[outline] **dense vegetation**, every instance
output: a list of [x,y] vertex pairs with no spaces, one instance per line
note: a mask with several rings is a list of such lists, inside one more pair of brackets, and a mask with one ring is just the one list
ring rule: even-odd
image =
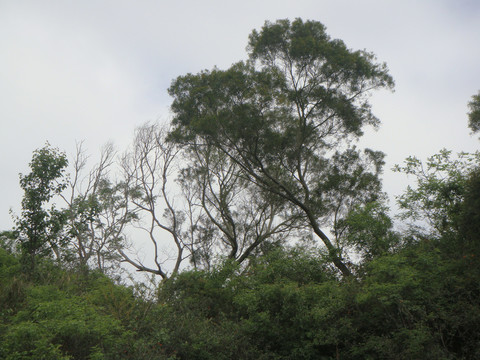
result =
[[[67,155],[48,145],[34,152],[29,174],[19,176],[24,194],[21,214],[15,217],[15,228],[0,234],[0,359],[480,359],[480,182],[479,153],[453,155],[445,149],[423,162],[412,156],[394,170],[412,177],[415,183],[398,198],[398,227],[394,227],[380,182],[384,154],[369,149],[361,150],[354,145],[365,125],[378,125],[367,102],[370,90],[394,86],[384,64],[377,64],[373,55],[364,51],[351,51],[339,40],[331,40],[319,22],[297,20],[268,23],[250,36],[248,61],[238,63],[226,70],[217,69],[179,77],[171,84],[173,119],[170,129],[148,124],[138,129],[132,146],[119,161],[120,171],[112,171],[116,156],[110,145],[103,150],[98,164],[84,175],[87,161],[80,144],[68,178]],[[127,232],[133,226],[145,230],[152,247],[150,263],[143,263],[130,250]],[[160,280],[151,285],[134,280],[128,283],[119,268],[120,261]],[[480,93],[470,101],[469,127],[478,132]]]

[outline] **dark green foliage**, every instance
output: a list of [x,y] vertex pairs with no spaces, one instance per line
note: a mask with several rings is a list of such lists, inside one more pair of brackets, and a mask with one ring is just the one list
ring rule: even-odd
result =
[[33,275],[38,257],[44,257],[52,254],[53,251],[59,259],[59,249],[63,244],[62,230],[66,220],[64,214],[52,205],[50,209],[45,209],[51,199],[65,189],[66,185],[64,174],[68,162],[65,155],[47,144],[44,148],[34,151],[30,165],[31,172],[26,175],[20,175],[20,184],[25,193],[22,202],[22,212],[16,223],[15,231],[18,237],[26,271]]
[[[441,240],[407,243],[393,253],[383,252],[364,265],[361,277],[355,279],[339,280],[322,259],[303,248],[270,250],[268,255],[257,257],[244,268],[230,261],[208,272],[183,272],[162,283],[155,302],[135,296],[132,289],[115,285],[101,273],[90,272],[88,277],[65,271],[47,262],[39,263],[40,280],[35,283],[16,273],[20,265],[18,259],[4,250],[0,252],[0,322],[1,357],[7,359],[28,358],[169,359],[413,359],[476,359],[478,355],[480,312],[478,308],[480,268],[472,251],[459,258],[445,251]],[[464,214],[476,213],[470,205]]]
[[24,281],[25,281],[21,275],[21,265],[18,259],[0,247],[0,285],[1,289],[0,294],[0,310],[2,317],[7,315],[23,303],[25,296]]
[[478,272],[464,277],[465,267],[470,261],[454,266],[432,241],[408,246],[394,254],[383,254],[368,263],[362,277],[354,281],[339,281],[328,272],[326,264],[300,250],[276,252],[260,258],[245,271],[229,267],[209,272],[184,273],[164,284],[160,291],[163,325],[172,337],[163,336],[165,347],[182,359],[364,359],[452,359],[456,358],[475,359],[480,332],[473,325],[478,321],[478,284],[471,281],[478,278]]
[[[12,325],[6,335],[6,349],[8,353],[34,354],[37,349],[39,340],[53,344],[50,346],[60,348],[62,353],[71,355],[78,359],[86,359],[95,353],[107,349],[111,351],[121,344],[121,329],[118,321],[112,317],[102,315],[81,297],[73,296],[49,286],[37,286],[30,289],[26,301],[26,307],[17,313],[12,319]],[[29,337],[24,335],[25,331],[29,334],[35,326],[42,330],[36,336],[33,331]]]
[[211,272],[193,272],[180,274],[177,278],[168,280],[160,289],[160,301],[163,311],[165,324],[171,337],[171,344],[181,359],[249,359],[300,358],[293,354],[306,353],[303,348],[301,327],[306,326],[309,320],[308,308],[314,304],[312,300],[317,294],[309,289],[309,285],[300,285],[288,276],[310,283],[314,279],[327,279],[332,277],[323,273],[321,265],[313,258],[297,250],[291,253],[277,252],[242,271],[233,262]]
[[465,185],[465,195],[461,210],[461,214],[458,220],[459,224],[460,233],[464,242],[463,246],[462,246],[464,253],[471,252],[478,255],[480,248],[480,168],[476,168],[470,175]]
[[399,245],[401,241],[400,234],[393,232],[393,223],[391,219],[388,215],[388,208],[384,205],[378,202],[371,202],[361,206],[357,206],[348,213],[345,218],[339,221],[335,230],[338,238],[340,239],[347,249],[353,250],[365,260],[371,260],[387,253]]
[[[0,249],[0,358],[5,359],[165,359],[158,348],[153,350],[153,334],[141,333],[147,312],[153,305],[140,298],[134,296],[132,289],[117,285],[100,273],[91,272],[87,275],[63,270],[56,265],[45,261],[37,264],[38,275],[35,281],[19,272],[20,263],[16,257]],[[148,339],[146,345],[143,338]]]
[[480,90],[479,93],[475,95],[472,96],[472,100],[468,103],[469,108],[468,119],[469,120],[468,125],[473,132],[476,133],[480,130]]
[[408,220],[417,227],[417,233],[436,237],[455,235],[459,229],[458,217],[461,211],[462,204],[465,198],[466,183],[470,173],[480,161],[480,153],[460,153],[456,159],[452,159],[451,151],[444,149],[432,156],[424,163],[414,157],[410,157],[405,160],[404,166],[396,166],[394,170],[414,177],[416,181],[416,187],[408,187],[404,194],[397,198],[398,203],[403,211],[401,215],[401,219]]

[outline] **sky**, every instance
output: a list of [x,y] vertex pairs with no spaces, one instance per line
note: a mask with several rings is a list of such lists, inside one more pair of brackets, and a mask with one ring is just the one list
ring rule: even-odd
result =
[[480,89],[480,0],[362,0],[244,0],[240,1],[216,0],[130,0],[84,0],[80,1],[48,0],[0,0],[0,230],[10,229],[13,225],[10,209],[19,214],[22,192],[19,185],[19,173],[27,173],[33,151],[47,142],[73,156],[77,142],[83,141],[88,153],[96,154],[104,143],[111,141],[121,151],[131,142],[134,129],[148,121],[168,121],[170,117],[168,87],[177,76],[217,67],[223,70],[238,61],[246,59],[245,49],[250,31],[261,28],[266,20],[291,19],[315,20],[323,23],[331,37],[342,39],[350,49],[365,49],[376,54],[379,62],[386,62],[396,83],[395,92],[381,91],[372,95],[373,111],[383,124],[379,130],[365,134],[362,145],[387,153],[383,187],[393,199],[404,190],[407,179],[389,169],[411,154],[423,159],[445,148],[457,152],[478,150],[480,143],[467,127],[467,103]]

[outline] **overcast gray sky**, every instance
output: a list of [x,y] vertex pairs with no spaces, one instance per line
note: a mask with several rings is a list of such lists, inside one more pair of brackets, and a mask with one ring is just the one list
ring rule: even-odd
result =
[[11,206],[18,212],[22,194],[18,184],[18,173],[28,173],[28,164],[34,150],[44,145],[47,140],[70,155],[74,153],[76,141],[84,140],[89,153],[96,153],[104,142],[113,141],[120,151],[130,142],[134,128],[148,121],[168,120],[170,99],[166,91],[171,81],[177,76],[214,67],[225,68],[235,62],[246,58],[245,49],[251,29],[262,27],[264,21],[299,17],[323,22],[332,38],[341,38],[351,49],[365,49],[376,54],[379,61],[386,62],[396,82],[396,93],[381,92],[372,96],[373,110],[383,123],[378,133],[368,133],[362,144],[388,154],[383,186],[392,196],[399,193],[406,183],[401,175],[392,173],[389,169],[409,155],[416,155],[423,159],[444,147],[457,152],[478,150],[480,143],[475,136],[471,136],[467,127],[467,102],[480,88],[480,0],[407,0],[399,1],[377,0],[264,0],[229,1],[225,0],[179,0],[175,1],[149,0],[84,0],[80,1],[0,0],[0,170],[0,230],[10,229],[13,224],[9,212]]

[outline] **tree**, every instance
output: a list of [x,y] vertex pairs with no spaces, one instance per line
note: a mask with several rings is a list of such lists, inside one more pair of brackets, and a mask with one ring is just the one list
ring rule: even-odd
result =
[[68,185],[68,193],[62,196],[68,206],[65,210],[68,231],[71,237],[70,245],[73,251],[73,255],[79,266],[84,269],[88,266],[107,272],[121,260],[121,256],[117,250],[123,247],[125,242],[124,233],[125,227],[136,218],[135,212],[129,208],[129,201],[128,186],[124,183],[111,180],[110,171],[115,159],[115,152],[112,144],[107,144],[101,151],[99,162],[85,176],[84,172],[87,164],[87,158],[80,142],[77,146],[77,151],[73,163],[73,173]]
[[337,226],[336,237],[340,239],[341,244],[347,248],[353,250],[356,255],[360,255],[363,261],[369,261],[382,255],[386,254],[400,244],[400,235],[393,231],[393,224],[392,220],[388,215],[388,208],[379,201],[360,205],[351,210],[344,219],[338,222]]
[[243,179],[256,185],[258,189],[288,206],[292,214],[304,217],[310,228],[323,242],[335,266],[346,276],[351,274],[338,249],[327,234],[326,226],[334,227],[333,216],[343,214],[353,204],[366,198],[373,201],[379,189],[378,177],[384,160],[381,153],[370,151],[363,153],[349,144],[361,136],[364,126],[379,124],[371,111],[367,96],[374,89],[393,87],[393,80],[388,74],[386,64],[377,64],[373,55],[365,51],[350,51],[341,40],[331,40],[321,22],[296,20],[280,20],[275,23],[266,23],[260,32],[253,31],[249,39],[249,61],[238,63],[223,71],[218,69],[177,77],[168,91],[174,99],[171,107],[174,114],[171,140],[188,145],[192,143],[215,147],[240,168]]
[[197,262],[203,261],[208,269],[214,256],[223,255],[240,263],[246,260],[258,251],[266,241],[280,242],[298,229],[300,218],[287,214],[284,204],[268,197],[250,182],[244,179],[241,167],[222,152],[213,146],[193,145],[186,148],[182,163],[186,165],[182,170],[178,181],[189,204],[188,216],[192,216],[196,220],[190,222],[195,223],[192,234],[192,262],[197,269]]
[[443,148],[439,153],[429,157],[425,163],[414,157],[408,157],[405,161],[403,166],[395,165],[394,171],[401,172],[414,177],[416,183],[415,187],[409,186],[403,195],[398,197],[397,201],[402,211],[400,218],[411,221],[417,235],[425,235],[437,238],[451,234],[456,235],[459,230],[459,218],[466,191],[466,185],[471,172],[475,169],[480,160],[480,152],[472,153],[459,153],[456,159],[452,159],[452,152]]
[[[182,231],[186,220],[182,212],[177,210],[173,195],[169,191],[167,184],[171,177],[174,170],[174,162],[179,150],[174,144],[165,142],[165,131],[161,126],[148,124],[137,128],[132,150],[125,154],[122,163],[124,182],[128,185],[130,198],[140,218],[139,227],[147,232],[153,252],[150,260],[155,265],[151,266],[145,265],[141,259],[134,259],[123,250],[119,249],[124,261],[132,265],[139,271],[144,271],[158,275],[165,279],[169,276],[167,268],[171,265],[171,276],[177,273],[183,260],[188,256],[188,240]],[[165,241],[165,234],[169,235],[172,241]]]
[[6,250],[11,253],[15,253],[18,249],[17,248],[18,242],[17,244],[17,239],[15,231],[11,230],[7,230],[9,231],[1,231],[0,234],[0,247]]
[[29,165],[31,170],[30,174],[24,175],[20,174],[20,185],[24,192],[21,215],[16,219],[15,231],[20,242],[22,257],[28,273],[32,274],[36,266],[37,257],[48,256],[54,253],[58,259],[62,256],[60,252],[66,238],[62,232],[65,221],[65,217],[63,213],[55,208],[54,204],[48,209],[46,208],[53,197],[61,193],[66,187],[65,170],[68,164],[66,156],[57,149],[53,148],[47,143],[43,148],[35,150]]
[[460,233],[465,243],[463,247],[465,248],[464,251],[469,251],[474,254],[480,249],[480,168],[477,166],[470,174],[465,185],[465,194],[459,219],[459,225]]
[[480,90],[477,95],[473,95],[471,100],[468,105],[470,110],[468,114],[469,122],[469,126],[471,130],[475,133],[477,133],[480,129]]

